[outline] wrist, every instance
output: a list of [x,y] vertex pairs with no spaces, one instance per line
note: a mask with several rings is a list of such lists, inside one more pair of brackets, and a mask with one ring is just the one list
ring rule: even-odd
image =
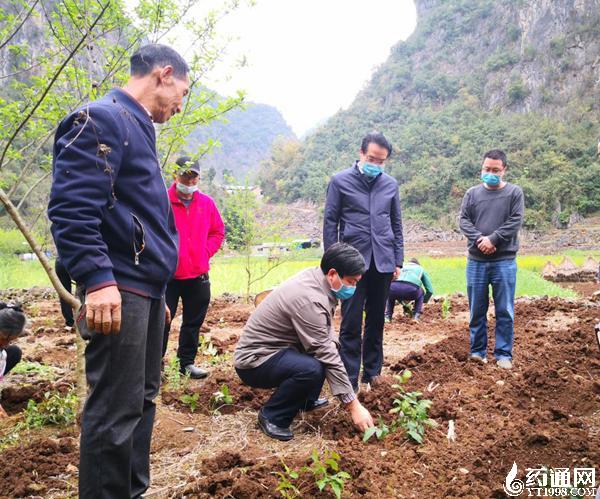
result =
[[361,406],[361,405],[358,399],[356,398],[346,404],[346,408],[351,412],[355,411],[355,410]]

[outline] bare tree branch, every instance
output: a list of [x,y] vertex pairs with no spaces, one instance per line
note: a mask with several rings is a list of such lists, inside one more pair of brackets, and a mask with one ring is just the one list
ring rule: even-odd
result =
[[62,73],[66,66],[78,51],[94,28],[99,22],[106,12],[110,4],[110,0],[108,0],[90,27],[82,37],[74,48],[69,54],[55,73],[38,100],[26,116],[15,130],[7,142],[0,157],[0,171],[1,169],[6,155],[12,143],[18,135],[21,130],[33,115],[37,109],[41,104],[52,87]]
[[7,38],[7,39],[0,43],[0,50],[2,50],[18,32],[22,27],[32,13],[39,0],[35,0],[35,1],[30,8],[20,23],[15,29]]
[[33,190],[45,179],[51,174],[50,170],[43,175],[33,184],[32,185],[23,196],[20,201],[16,207],[16,210],[19,211],[26,200]]

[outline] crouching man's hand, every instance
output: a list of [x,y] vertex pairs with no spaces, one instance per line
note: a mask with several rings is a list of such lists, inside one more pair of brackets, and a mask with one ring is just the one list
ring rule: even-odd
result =
[[355,399],[346,406],[350,412],[354,424],[362,433],[368,428],[374,426],[373,420],[369,412],[358,400],[359,399]]

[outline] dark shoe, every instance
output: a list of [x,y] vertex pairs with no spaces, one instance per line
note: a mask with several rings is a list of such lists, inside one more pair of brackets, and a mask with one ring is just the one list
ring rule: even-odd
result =
[[210,374],[206,371],[197,367],[192,364],[189,364],[181,369],[181,373],[185,375],[185,374],[189,374],[190,378],[195,379],[204,379]]
[[320,398],[322,399],[318,399],[315,401],[308,401],[305,406],[306,407],[300,411],[302,412],[310,412],[319,409],[328,405],[329,405],[329,400],[326,398]]
[[294,435],[289,427],[280,427],[270,422],[263,416],[262,411],[259,411],[258,416],[258,424],[261,430],[268,436],[274,439],[282,441],[288,441],[292,439]]

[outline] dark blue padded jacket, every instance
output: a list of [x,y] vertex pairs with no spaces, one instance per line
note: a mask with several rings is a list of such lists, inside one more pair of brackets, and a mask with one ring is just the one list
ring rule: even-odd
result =
[[177,235],[168,197],[157,156],[154,126],[146,110],[134,99],[122,90],[114,89],[104,97],[80,108],[65,118],[59,126],[55,137],[53,164],[53,181],[48,210],[52,233],[59,255],[72,278],[90,291],[116,283],[120,289],[155,298],[163,296],[167,282],[174,273],[177,262]]
[[323,239],[325,250],[337,241],[347,243],[359,250],[369,269],[372,258],[378,271],[382,273],[389,273],[394,271],[396,267],[402,267],[404,255],[403,234],[398,184],[396,180],[386,173],[382,173],[370,183],[358,169],[358,161],[352,167],[341,171],[332,177],[328,187],[324,215]]

